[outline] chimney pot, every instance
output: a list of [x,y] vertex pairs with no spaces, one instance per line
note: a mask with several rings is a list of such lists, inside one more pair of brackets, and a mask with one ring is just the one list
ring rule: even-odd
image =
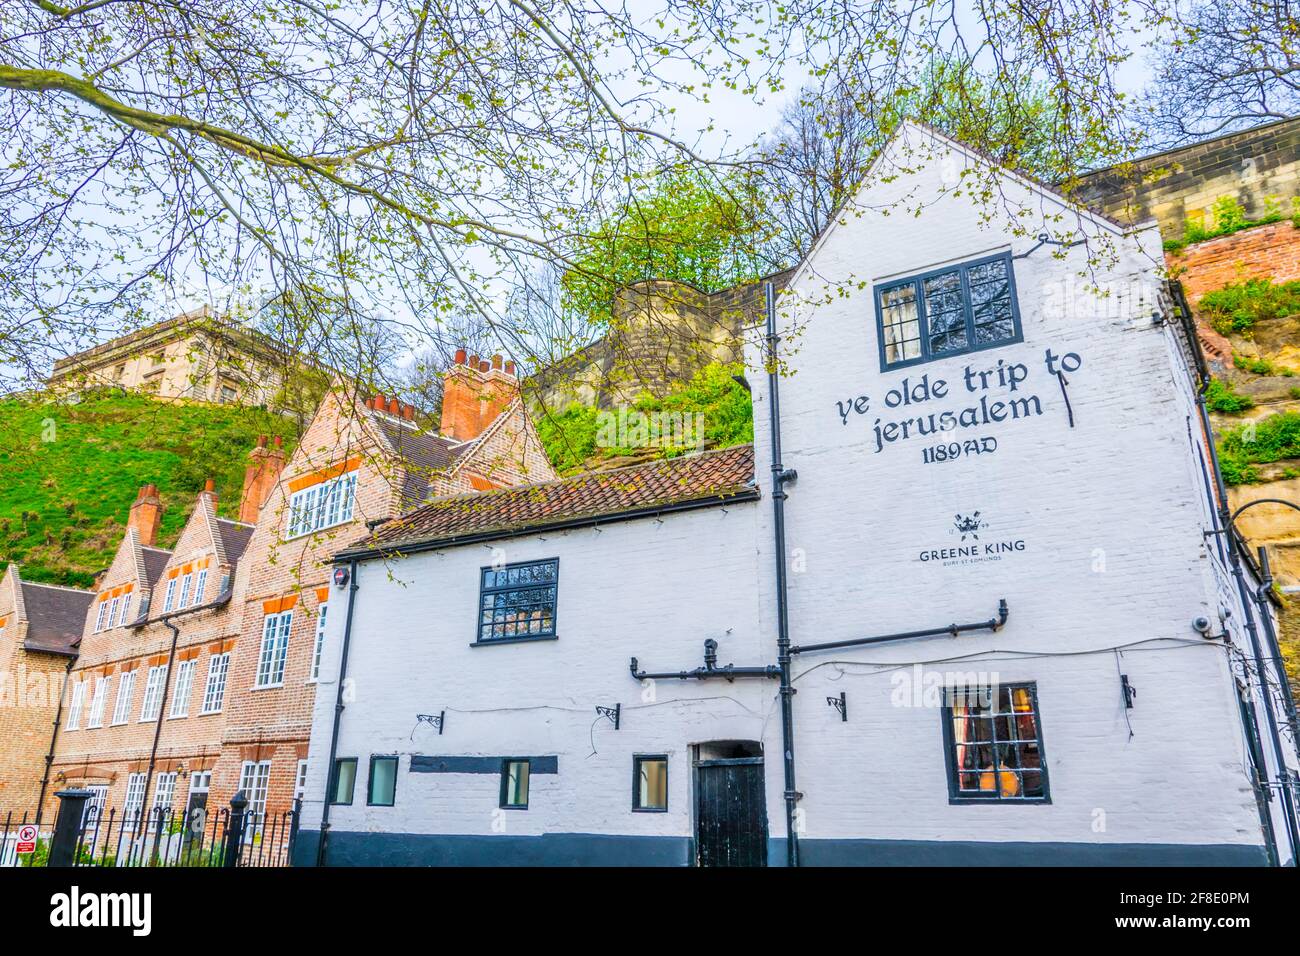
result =
[[465,348],[458,348],[455,353],[455,364],[460,365],[465,365],[467,354]]
[[403,408],[403,416],[407,421],[413,420],[415,410],[413,405],[405,405]]
[[498,371],[502,369],[503,360],[501,354],[494,354],[491,359],[492,369]]
[[382,392],[378,392],[374,395],[372,408],[378,410],[382,410],[385,404],[385,397]]
[[505,371],[507,375],[514,376],[515,374],[515,369],[516,367],[514,361],[507,361],[505,364]]
[[277,448],[281,448],[283,443],[283,437],[278,435],[274,437],[274,446]]
[[258,436],[257,443],[257,447],[265,447],[267,440],[267,435],[263,434]]
[[481,373],[487,373],[490,369],[490,363],[486,360],[481,360],[479,364],[478,369]]
[[204,491],[207,492],[211,492],[215,491],[215,483],[213,478],[209,478],[205,480]]
[[479,365],[479,358],[476,354],[470,356],[468,360],[468,366],[473,369],[477,370]]

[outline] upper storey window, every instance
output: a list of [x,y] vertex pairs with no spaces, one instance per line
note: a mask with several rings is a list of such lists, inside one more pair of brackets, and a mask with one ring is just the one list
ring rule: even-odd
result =
[[289,518],[288,537],[293,538],[350,521],[354,513],[356,482],[356,471],[349,471],[292,493],[289,500]]
[[1005,253],[877,285],[876,310],[882,371],[1021,341],[1022,335],[1010,255]]

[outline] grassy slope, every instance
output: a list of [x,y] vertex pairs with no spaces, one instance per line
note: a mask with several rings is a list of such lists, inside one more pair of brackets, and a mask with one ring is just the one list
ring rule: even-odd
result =
[[0,564],[21,563],[25,579],[88,587],[111,560],[124,529],[129,507],[142,483],[157,483],[166,509],[159,538],[161,546],[170,546],[175,540],[206,477],[215,478],[222,516],[235,517],[248,453],[259,434],[282,434],[288,448],[296,437],[294,422],[258,409],[158,401],[140,395],[101,393],[71,405],[47,397],[0,400]]

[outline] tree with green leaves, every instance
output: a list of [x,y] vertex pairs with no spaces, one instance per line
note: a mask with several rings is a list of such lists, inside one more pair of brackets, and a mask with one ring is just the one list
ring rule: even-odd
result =
[[[1122,0],[992,1],[971,17],[938,0],[901,6],[876,0],[838,4],[831,16],[822,0],[663,0],[654,4],[578,4],[568,0],[333,0],[11,0],[0,7],[0,368],[11,381],[39,380],[54,358],[158,319],[161,302],[202,297],[224,313],[229,300],[265,298],[288,289],[320,289],[360,327],[382,322],[414,348],[448,317],[477,314],[517,358],[551,359],[544,333],[505,317],[508,290],[544,268],[558,269],[578,286],[619,283],[623,266],[663,261],[653,229],[619,233],[645,248],[607,265],[591,253],[608,238],[601,225],[639,203],[656,175],[690,173],[717,190],[755,166],[752,143],[726,141],[726,96],[769,105],[784,98],[787,75],[841,76],[859,92],[850,101],[865,116],[910,84],[918,69],[942,56],[981,61],[996,79],[1032,76],[1044,84],[1054,107],[1053,148],[1069,162],[1079,143],[1114,145],[1124,139],[1123,100],[1115,81],[1136,18],[1152,16],[1153,4]],[[365,381],[393,374],[362,348],[339,348],[338,312],[295,299],[321,361]],[[734,262],[698,263],[704,275],[726,276]],[[1013,83],[999,84],[1013,102],[1027,94]],[[701,120],[684,120],[686,102]]]

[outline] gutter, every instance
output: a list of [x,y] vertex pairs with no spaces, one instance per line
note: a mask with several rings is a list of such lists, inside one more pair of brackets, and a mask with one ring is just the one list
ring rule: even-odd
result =
[[[1185,335],[1190,335],[1189,345],[1194,357],[1198,379],[1196,402],[1208,449],[1212,476],[1218,500],[1216,519],[1218,527],[1212,534],[1222,534],[1225,540],[1231,570],[1245,617],[1245,624],[1261,688],[1266,687],[1267,675],[1252,605],[1253,599],[1244,577],[1240,543],[1230,511],[1205,395],[1211,381],[1181,282],[1169,283],[1175,306]],[[1284,754],[1273,709],[1265,691],[1262,701],[1280,785],[1283,819],[1286,825],[1293,865],[1300,865],[1300,838]],[[1273,797],[1267,778],[1268,773],[1267,760],[1257,729],[1256,705],[1253,693],[1248,693],[1246,701],[1254,727],[1244,726],[1243,731],[1255,742],[1264,764],[1256,770],[1260,779],[1253,782],[1266,788],[1267,804],[1271,805]],[[1282,865],[1269,805],[1261,805],[1261,827],[1272,866]],[[1283,694],[1289,694],[1285,672],[1278,661]]]
[[34,823],[39,827],[42,819],[44,801],[47,791],[59,730],[61,725],[65,700],[70,679],[70,674],[76,662],[76,657],[72,656],[67,662],[65,670],[65,677],[62,688],[51,735],[49,750],[44,759],[44,771],[40,786],[38,801],[36,808]]
[[755,487],[728,494],[722,494],[681,502],[637,509],[600,516],[590,516],[532,524],[512,529],[502,529],[420,541],[409,544],[341,551],[332,558],[334,564],[346,564],[377,558],[387,558],[523,536],[546,531],[569,530],[598,526],[733,503],[745,503],[759,500],[761,495]]
[[330,825],[329,819],[333,788],[338,784],[335,778],[335,764],[337,757],[337,747],[342,715],[344,708],[343,695],[352,631],[355,595],[359,587],[357,580],[359,566],[356,558],[349,561],[349,598],[338,674],[336,678],[337,688],[327,767],[326,787],[323,796],[322,816],[317,850],[316,867],[326,866],[328,836]]

